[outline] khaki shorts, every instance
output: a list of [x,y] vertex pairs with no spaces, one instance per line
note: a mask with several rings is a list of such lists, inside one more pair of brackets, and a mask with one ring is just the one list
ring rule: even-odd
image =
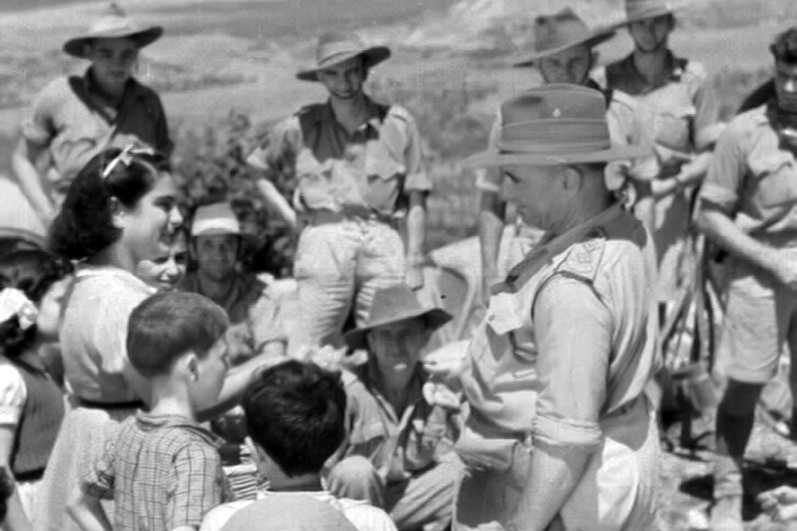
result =
[[728,300],[720,348],[720,352],[727,357],[721,365],[728,377],[741,382],[763,384],[776,375],[780,356],[787,342],[791,344],[790,352],[797,350],[797,292],[780,285],[769,274],[742,262],[734,261],[729,264],[731,280],[729,284]]

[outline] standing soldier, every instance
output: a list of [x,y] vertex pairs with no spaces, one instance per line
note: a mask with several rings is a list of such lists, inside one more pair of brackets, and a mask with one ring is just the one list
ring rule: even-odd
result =
[[[741,513],[742,487],[741,481],[742,459],[753,427],[755,407],[763,387],[776,374],[780,355],[787,344],[792,355],[797,350],[797,201],[797,26],[777,36],[771,48],[775,63],[774,94],[767,102],[736,117],[720,137],[700,195],[698,227],[729,254],[729,291],[721,347],[726,354],[728,383],[717,413],[717,459],[715,473],[715,506],[711,517],[717,529],[742,529]],[[792,427],[797,420],[797,410],[792,415]],[[792,395],[795,391],[795,379],[791,377]],[[792,369],[797,365],[792,357]]]
[[497,523],[513,529],[544,530],[556,520],[567,529],[654,529],[657,498],[659,439],[653,409],[642,390],[658,366],[655,301],[649,288],[656,277],[654,249],[647,230],[617,202],[605,184],[605,166],[611,161],[632,159],[648,153],[643,147],[616,145],[610,138],[603,93],[574,85],[544,85],[505,102],[501,107],[502,123],[493,148],[470,159],[470,165],[499,167],[504,178],[506,199],[516,202],[522,221],[547,231],[547,240],[518,263],[491,297],[485,321],[476,329],[460,379],[470,411],[456,448],[467,469],[460,481],[455,508],[454,529],[496,529]]
[[[255,150],[248,159],[249,164],[266,171],[266,177],[258,180],[258,187],[268,203],[288,221],[297,224],[296,210],[305,214],[306,224],[300,234],[294,267],[306,340],[310,346],[329,344],[342,346],[342,328],[352,308],[358,325],[366,319],[376,290],[405,280],[415,290],[422,285],[422,258],[426,213],[426,196],[433,186],[421,167],[421,139],[412,116],[400,106],[378,104],[365,94],[363,86],[370,69],[390,56],[390,50],[383,46],[366,47],[357,36],[326,32],[318,41],[316,66],[297,72],[297,79],[322,83],[330,96],[327,102],[308,105],[277,125],[270,135],[268,144]],[[268,178],[270,172],[296,177],[298,184],[292,207],[282,198]],[[406,250],[398,230],[398,220],[406,215]]]
[[665,0],[625,0],[626,17],[619,25],[627,27],[634,44],[634,51],[625,58],[595,71],[595,78],[602,86],[623,91],[636,99],[639,111],[654,143],[659,166],[658,174],[651,184],[649,205],[642,206],[637,212],[653,233],[659,264],[658,300],[664,305],[673,299],[675,290],[685,283],[683,259],[690,222],[690,191],[704,178],[712,146],[718,134],[717,120],[718,106],[705,69],[699,63],[675,56],[668,46],[668,39],[675,26],[674,8]]
[[[614,32],[607,28],[592,30],[570,9],[566,8],[555,14],[537,17],[535,24],[535,53],[513,66],[520,67],[536,66],[545,83],[569,83],[599,89],[598,85],[588,75],[597,61],[598,55],[594,47],[612,37]],[[508,244],[508,254],[505,267],[499,267],[499,249],[503,234],[506,203],[499,197],[501,177],[499,171],[491,170],[480,174],[476,185],[481,190],[479,225],[479,231],[483,277],[483,296],[488,297],[490,284],[501,279],[508,269],[521,260],[540,236],[538,229],[519,224],[515,229],[514,237]],[[636,103],[631,97],[618,90],[604,90],[607,107],[607,119],[612,140],[621,144],[642,144],[644,127],[640,124],[636,111]],[[493,140],[500,127],[500,115],[494,124],[492,134]],[[634,177],[642,177],[641,168],[635,168]],[[619,188],[623,183],[612,183],[612,188]],[[655,172],[654,168],[647,173]]]
[[72,56],[89,60],[91,64],[83,76],[71,76],[53,81],[36,97],[31,111],[21,125],[22,136],[12,158],[12,165],[22,191],[45,226],[49,225],[75,176],[91,158],[109,147],[124,147],[134,142],[143,146],[149,146],[168,158],[174,146],[169,136],[165,113],[158,95],[151,89],[136,81],[133,74],[137,67],[139,51],[159,38],[163,32],[163,27],[143,25],[130,18],[115,4],[111,4],[107,13],[92,24],[87,31],[66,41],[63,51]]

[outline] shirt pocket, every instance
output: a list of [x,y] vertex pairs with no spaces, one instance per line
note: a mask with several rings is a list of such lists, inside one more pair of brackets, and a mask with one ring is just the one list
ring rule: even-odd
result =
[[375,140],[368,141],[365,147],[364,171],[365,179],[363,193],[363,200],[370,207],[378,211],[390,213],[396,208],[402,190],[407,168],[401,161],[401,157],[395,146],[391,146],[388,137]]
[[794,158],[791,154],[783,151],[778,151],[763,157],[756,157],[754,152],[748,159],[748,165],[751,171],[756,177],[756,187],[755,194],[761,207],[768,208],[783,206],[797,202],[797,173]]

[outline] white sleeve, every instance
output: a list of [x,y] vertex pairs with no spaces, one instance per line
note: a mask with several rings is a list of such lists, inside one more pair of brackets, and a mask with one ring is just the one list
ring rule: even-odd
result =
[[344,515],[354,526],[359,531],[398,531],[393,521],[385,511],[381,509],[366,503],[343,503],[343,511]]
[[17,368],[9,360],[3,359],[0,362],[0,425],[14,425],[18,424],[27,395],[26,387],[23,379]]
[[250,501],[240,501],[223,504],[218,506],[209,511],[205,516],[200,527],[199,531],[218,531],[222,529],[229,520],[236,512],[250,504]]

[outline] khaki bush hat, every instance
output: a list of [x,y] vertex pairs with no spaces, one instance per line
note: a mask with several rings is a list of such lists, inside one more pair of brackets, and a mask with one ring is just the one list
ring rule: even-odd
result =
[[191,227],[191,237],[217,235],[241,235],[240,223],[231,207],[230,203],[222,202],[198,207],[195,213]]
[[301,70],[295,75],[299,79],[305,81],[318,81],[318,73],[322,70],[341,63],[357,56],[362,56],[365,68],[369,68],[389,58],[391,54],[390,48],[383,46],[375,46],[367,47],[357,35],[334,32],[329,32],[319,36],[316,52],[316,65]]
[[615,32],[612,28],[602,27],[591,31],[584,21],[570,8],[566,8],[555,14],[539,16],[535,19],[534,40],[534,53],[512,66],[517,67],[525,67],[534,65],[538,60],[579,45],[585,44],[591,48],[613,37]]
[[345,342],[352,349],[362,349],[367,347],[366,336],[368,332],[378,326],[415,318],[423,318],[428,330],[436,330],[452,319],[452,315],[440,308],[426,308],[422,306],[413,292],[406,284],[397,284],[391,287],[380,289],[375,293],[367,322],[362,326],[350,331],[344,335]]
[[494,147],[463,160],[463,165],[473,167],[486,167],[513,164],[544,166],[625,160],[645,156],[651,153],[650,148],[615,144],[611,141],[606,116],[606,104],[605,95],[595,89],[569,84],[546,84],[505,101],[501,107],[502,124]]
[[677,2],[673,2],[665,0],[625,0],[625,18],[614,25],[615,28],[628,25],[632,23],[665,15],[672,14],[676,11],[686,7],[685,2],[681,1]]
[[156,41],[163,33],[163,27],[156,25],[146,26],[128,17],[122,9],[115,3],[111,3],[105,14],[93,22],[84,33],[67,41],[63,47],[64,52],[77,58],[85,58],[85,45],[95,39],[106,38],[118,38],[125,37],[134,39],[137,43],[138,47],[142,48]]

